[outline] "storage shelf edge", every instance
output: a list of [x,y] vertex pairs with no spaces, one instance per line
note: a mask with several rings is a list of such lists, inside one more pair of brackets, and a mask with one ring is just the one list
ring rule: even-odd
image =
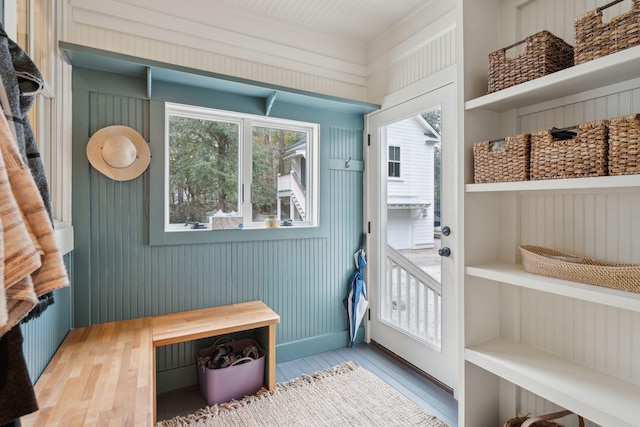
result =
[[592,302],[633,311],[640,312],[640,294],[618,290],[610,288],[581,283],[541,276],[525,272],[521,264],[496,264],[483,266],[466,266],[466,273],[471,276],[483,278],[513,285]]
[[536,348],[526,345],[513,343],[503,339],[496,339],[492,341],[465,349],[465,359],[470,362],[511,382],[579,414],[588,419],[601,425],[632,426],[637,425],[637,399],[640,394],[640,387]]

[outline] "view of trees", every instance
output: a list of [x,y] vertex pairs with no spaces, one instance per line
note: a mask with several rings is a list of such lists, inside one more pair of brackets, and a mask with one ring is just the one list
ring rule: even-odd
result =
[[[240,210],[238,189],[239,175],[239,127],[237,123],[199,119],[177,116],[169,116],[169,209],[170,223],[207,222],[209,216],[220,210],[227,213]],[[289,164],[285,159],[286,150],[305,135],[304,133],[263,127],[254,127],[253,135],[252,170],[253,178],[252,187],[253,219],[258,222],[263,216],[277,213],[277,179],[279,174],[288,173]]]
[[195,221],[207,222],[210,214],[219,210],[230,212],[238,210],[238,146],[239,130],[237,124],[174,116],[170,116],[169,125],[169,169],[169,205],[170,223],[183,223]]

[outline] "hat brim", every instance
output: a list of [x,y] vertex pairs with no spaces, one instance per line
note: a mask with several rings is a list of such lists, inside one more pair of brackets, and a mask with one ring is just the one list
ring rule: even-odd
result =
[[[150,161],[150,151],[147,143],[139,133],[130,127],[118,125],[112,125],[99,130],[91,137],[87,144],[86,151],[88,160],[94,168],[106,176],[117,181],[125,181],[133,179],[137,177],[143,173],[149,165]],[[102,155],[102,149],[106,141],[113,136],[125,136],[132,141],[136,148],[136,159],[131,165],[125,168],[115,168],[106,163]]]

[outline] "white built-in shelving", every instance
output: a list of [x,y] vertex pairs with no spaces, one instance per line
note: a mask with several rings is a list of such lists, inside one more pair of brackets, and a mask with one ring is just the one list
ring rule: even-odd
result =
[[637,189],[640,185],[640,175],[624,175],[620,176],[614,176],[592,177],[567,179],[547,180],[541,180],[514,182],[508,182],[477,184],[467,184],[465,187],[467,193],[484,192],[528,192],[532,191],[545,192],[592,191],[619,191],[625,189]]
[[[524,123],[541,123],[592,117],[584,111],[596,111],[592,120],[640,112],[640,46],[632,48],[493,93],[486,94],[486,54],[498,49],[501,39],[511,42],[517,28],[524,22],[546,22],[555,6],[552,1],[461,0],[463,79],[464,105],[458,110],[463,116],[465,166],[464,176],[465,248],[465,277],[461,301],[462,364],[463,372],[459,425],[471,427],[502,424],[518,412],[538,412],[558,405],[586,417],[588,426],[637,426],[640,419],[640,370],[635,365],[640,358],[637,346],[640,341],[616,330],[616,325],[624,324],[627,332],[636,330],[640,317],[640,294],[526,273],[519,261],[519,244],[536,244],[525,239],[546,239],[593,250],[598,245],[611,248],[615,261],[640,263],[635,243],[640,232],[640,215],[633,210],[640,199],[640,175],[615,176],[481,184],[473,184],[472,147],[474,142],[537,129],[521,129],[520,116],[533,115],[537,117]],[[606,324],[581,326],[575,333],[588,334],[591,326],[599,332],[588,337],[577,337],[557,346],[536,343],[541,331],[572,329],[578,320],[560,315],[550,319],[522,311],[532,297],[540,304],[553,305],[554,310],[576,307],[590,319],[608,319]],[[575,357],[575,350],[586,338],[592,346],[588,358]],[[540,216],[547,217],[532,228],[523,223]],[[577,1],[564,11],[577,11],[586,4]],[[586,359],[609,360],[606,364],[589,363]],[[535,395],[533,399],[523,398],[520,390]],[[610,344],[619,338],[625,343],[619,347]],[[555,26],[564,14],[560,13],[551,21]],[[565,25],[572,26],[573,16]]]
[[610,288],[575,282],[532,274],[525,271],[521,264],[492,264],[480,266],[466,266],[466,274],[515,286],[528,288],[552,294],[559,295],[633,311],[640,313],[640,294]]
[[499,112],[552,100],[593,90],[639,78],[638,70],[640,69],[640,45],[618,53],[600,58],[581,64],[514,86],[470,100],[465,103],[465,110],[484,109]]
[[502,339],[497,339],[466,349],[465,354],[466,360],[559,405],[569,408],[594,422],[604,426],[637,426],[638,418],[638,398],[640,394],[640,387],[570,361],[564,358],[530,346],[515,343]]

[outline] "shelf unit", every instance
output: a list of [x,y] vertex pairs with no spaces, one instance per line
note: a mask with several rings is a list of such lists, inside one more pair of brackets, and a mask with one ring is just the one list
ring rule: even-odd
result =
[[[638,407],[638,396],[640,396],[640,387],[569,361],[563,358],[530,346],[514,343],[501,339],[496,339],[489,342],[469,348],[465,352],[465,358],[470,362],[475,364],[531,391],[544,398],[551,400],[580,414],[584,417],[605,426],[637,425]],[[606,407],[602,402],[607,402]]]
[[525,272],[521,264],[495,264],[483,266],[466,266],[466,275],[498,282],[510,285],[533,289],[551,294],[558,295],[629,310],[640,313],[640,294],[564,280],[541,276]]
[[[523,38],[529,22],[552,25],[552,33],[570,34],[569,28],[558,28],[560,21],[571,27],[585,3],[577,0],[557,12],[551,0],[518,1],[498,0],[460,0],[459,43],[462,54],[460,92],[463,98],[459,108],[464,166],[461,189],[464,193],[464,285],[460,295],[461,361],[462,378],[459,396],[459,426],[502,425],[507,419],[525,413],[540,414],[566,408],[584,416],[588,426],[633,426],[638,424],[640,395],[640,336],[640,294],[529,274],[522,269],[518,246],[526,244],[545,246],[572,253],[614,261],[640,263],[640,179],[639,175],[483,184],[473,184],[473,142],[516,134],[640,112],[640,46],[582,64],[494,93],[486,95],[487,54]],[[578,426],[569,416],[560,422],[569,427]]]

